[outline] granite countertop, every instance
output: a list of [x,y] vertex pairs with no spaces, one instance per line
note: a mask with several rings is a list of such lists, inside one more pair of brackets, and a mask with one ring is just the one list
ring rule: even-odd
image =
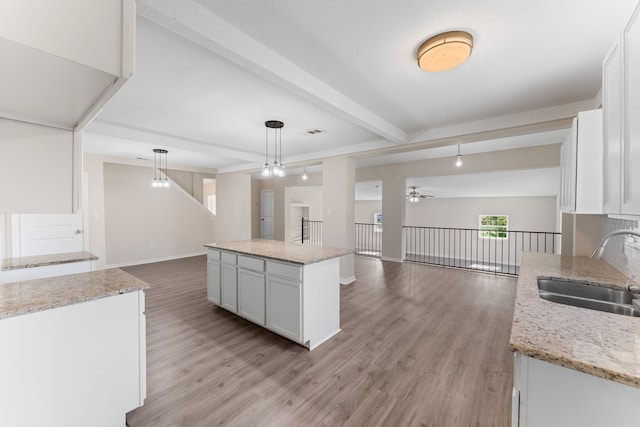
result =
[[204,246],[211,248],[231,251],[243,254],[250,255],[303,265],[310,264],[346,255],[354,253],[354,250],[342,248],[325,246],[317,246],[273,240],[258,239],[221,243],[215,243],[205,244]]
[[0,284],[0,319],[26,314],[98,299],[149,288],[148,284],[129,274],[119,269],[115,268],[104,270],[10,283]]
[[538,297],[537,276],[577,279],[602,284],[612,287],[624,287],[629,279],[604,260],[595,260],[585,257],[565,257],[549,254],[526,253],[523,259],[517,289],[510,343],[511,350],[534,358],[631,386],[640,387],[640,318],[608,313],[551,302]]
[[46,266],[77,262],[97,260],[99,258],[92,253],[85,251],[78,252],[74,252],[51,254],[33,256],[9,258],[4,259],[2,265],[2,271]]

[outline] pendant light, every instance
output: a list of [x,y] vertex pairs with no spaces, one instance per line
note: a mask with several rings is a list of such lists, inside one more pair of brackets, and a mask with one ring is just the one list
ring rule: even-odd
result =
[[263,165],[262,172],[262,176],[265,177],[269,177],[272,175],[272,171],[271,167],[268,162],[268,131],[269,127],[265,126],[265,164]]
[[[286,173],[284,165],[282,163],[282,147],[281,134],[284,123],[281,121],[271,120],[265,122],[266,131],[265,146],[265,163],[262,168],[262,176],[269,177],[269,176],[284,177]],[[269,167],[268,158],[268,139],[269,129],[273,129],[274,137],[274,163]],[[278,151],[281,153],[278,159]]]
[[303,175],[302,176],[302,180],[305,180],[305,182],[308,178],[308,176],[306,172],[306,167],[304,167]]
[[455,163],[456,167],[461,167],[462,165],[462,156],[460,152],[460,144],[458,144],[458,151],[456,157],[456,161]]
[[[152,181],[151,186],[155,188],[166,188],[170,187],[167,172],[167,155],[168,151],[163,149],[153,149],[154,155],[154,177]],[[163,166],[163,155],[164,157],[164,169]]]

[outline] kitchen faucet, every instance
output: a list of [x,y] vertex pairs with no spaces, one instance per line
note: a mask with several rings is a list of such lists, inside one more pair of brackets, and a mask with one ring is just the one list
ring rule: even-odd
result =
[[604,236],[601,241],[598,247],[595,248],[592,253],[591,256],[592,259],[599,259],[602,255],[606,246],[611,238],[618,235],[626,235],[635,236],[640,238],[640,232],[632,230],[622,229],[621,230],[617,230],[610,233]]

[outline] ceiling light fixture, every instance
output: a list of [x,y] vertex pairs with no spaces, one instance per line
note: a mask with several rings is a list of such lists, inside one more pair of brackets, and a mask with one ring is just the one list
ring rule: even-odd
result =
[[[168,151],[164,149],[153,149],[154,155],[154,177],[151,184],[153,188],[166,188],[170,187],[167,172],[167,155]],[[162,158],[164,154],[164,169],[162,165]]]
[[456,156],[456,161],[455,163],[456,167],[461,167],[463,162],[462,161],[462,156],[460,152],[460,144],[458,144],[458,152]]
[[[281,133],[284,122],[273,120],[265,121],[266,138],[265,136],[265,163],[262,168],[262,176],[267,177],[273,176],[278,177],[284,177],[286,173],[284,165],[282,163],[282,148]],[[272,165],[269,165],[268,158],[268,151],[269,129],[273,129],[274,137],[274,161]],[[280,153],[280,157],[278,161],[278,150]]]
[[302,180],[305,180],[305,182],[308,178],[308,176],[306,172],[306,167],[304,167],[303,175],[302,176]]
[[471,54],[473,46],[473,39],[472,35],[464,31],[451,31],[442,33],[430,38],[421,45],[417,52],[418,65],[425,71],[434,72],[445,71],[456,67],[462,64]]

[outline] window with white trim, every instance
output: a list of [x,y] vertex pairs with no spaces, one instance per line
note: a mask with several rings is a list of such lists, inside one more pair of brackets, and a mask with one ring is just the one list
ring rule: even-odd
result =
[[479,228],[480,230],[479,234],[481,238],[487,238],[506,239],[508,235],[508,215],[479,215]]

